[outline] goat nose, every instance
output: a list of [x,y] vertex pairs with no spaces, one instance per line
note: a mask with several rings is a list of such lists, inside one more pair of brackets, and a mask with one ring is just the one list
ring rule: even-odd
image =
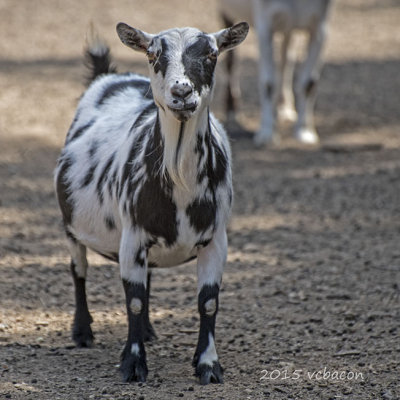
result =
[[174,84],[171,89],[171,93],[175,98],[184,99],[190,95],[193,91],[192,86],[186,83],[184,84],[176,83],[178,84]]

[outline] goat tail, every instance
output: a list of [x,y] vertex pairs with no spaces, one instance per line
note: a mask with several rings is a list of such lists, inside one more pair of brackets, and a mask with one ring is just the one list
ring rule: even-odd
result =
[[87,36],[85,49],[84,53],[85,59],[85,66],[88,68],[89,72],[86,77],[86,85],[88,86],[99,76],[105,74],[113,73],[117,72],[116,67],[112,63],[111,55],[110,50],[107,44],[97,33],[94,27],[93,23],[91,23]]

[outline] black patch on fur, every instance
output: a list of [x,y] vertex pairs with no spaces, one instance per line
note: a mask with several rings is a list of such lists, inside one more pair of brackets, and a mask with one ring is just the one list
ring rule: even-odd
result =
[[145,267],[146,262],[145,253],[144,255],[145,251],[144,249],[139,249],[137,253],[136,252],[135,263],[136,264],[143,268],[144,267]]
[[118,183],[117,178],[118,166],[116,166],[115,165],[114,170],[111,176],[111,180],[110,178],[108,184],[108,189],[110,197],[112,197],[114,188],[116,189],[116,195],[118,192]]
[[[161,72],[162,76],[165,77],[168,66],[169,61],[168,56],[168,45],[166,40],[162,38],[161,41],[161,52],[160,49],[157,53],[155,61],[151,63],[153,65],[155,73]],[[148,47],[151,47],[151,43],[150,46]]]
[[103,186],[107,178],[108,174],[113,162],[115,157],[115,152],[108,160],[100,174],[97,184],[96,189],[98,197],[100,204],[102,204],[104,199],[103,198]]
[[182,62],[184,66],[186,76],[188,77],[193,84],[195,90],[200,94],[201,94],[203,86],[211,87],[213,83],[215,64],[216,66],[216,58],[210,59],[208,56],[215,51],[211,45],[207,36],[203,34],[200,34],[197,41],[186,49],[185,50],[182,55]]
[[160,180],[151,175],[144,183],[139,193],[136,206],[134,210],[134,215],[137,225],[144,228],[147,232],[154,236],[164,238],[168,246],[173,245],[177,237],[176,205],[173,203],[172,198],[171,190],[166,189],[161,187]]
[[204,136],[199,133],[197,135],[197,139],[195,149],[195,153],[199,155],[199,164],[204,154]]
[[227,157],[225,152],[223,148],[218,145],[214,136],[210,135],[211,136],[210,140],[215,152],[215,157],[216,163],[215,168],[212,169],[211,176],[209,176],[211,186],[214,186],[214,188],[219,185],[224,181],[226,177],[227,167]]
[[114,230],[116,228],[115,223],[115,222],[112,216],[106,216],[104,220],[106,226],[108,230]]
[[197,170],[198,171],[197,178],[197,183],[200,184],[207,175],[207,170],[208,169],[204,168],[200,171],[200,167],[203,160],[203,158],[205,154],[204,137],[202,134],[198,133],[197,137],[196,146],[194,152],[198,155]]
[[[205,134],[203,141],[207,149],[207,159],[203,168],[199,173],[197,179],[199,183],[205,178],[203,177],[208,177],[209,181],[209,186],[214,194],[217,187],[225,180],[227,171],[227,157],[226,152],[217,142],[215,138],[211,133],[210,121],[209,119],[208,125],[208,129]],[[200,139],[198,139],[198,146],[200,149]],[[199,153],[204,153],[204,150],[198,150]],[[215,166],[213,161],[213,157],[215,160]],[[201,149],[203,146],[201,144]]]
[[70,196],[70,185],[67,179],[67,174],[72,164],[72,161],[70,157],[65,157],[60,160],[61,166],[57,177],[56,184],[56,189],[58,201],[62,213],[64,225],[66,226],[71,224],[73,211],[73,202]]
[[205,198],[201,199],[197,199],[186,208],[186,213],[189,218],[191,226],[194,228],[197,233],[201,233],[207,231],[210,227],[214,227],[216,215],[216,211],[217,207],[215,201],[211,201]]
[[125,90],[132,88],[140,91],[143,96],[150,99],[153,99],[150,83],[146,78],[140,79],[134,78],[129,80],[122,80],[117,82],[113,82],[108,85],[104,90],[97,102],[97,106],[100,106],[110,98],[117,95]]
[[163,238],[170,247],[175,242],[178,234],[176,216],[177,213],[176,206],[172,200],[172,187],[169,177],[166,179],[161,176],[161,165],[163,153],[163,143],[160,130],[158,115],[152,136],[149,139],[146,148],[145,164],[147,169],[147,176],[139,193],[136,204],[131,204],[131,219],[139,226],[143,228],[155,238]]
[[179,135],[176,152],[175,155],[175,167],[177,170],[178,166],[177,166],[179,154],[183,137],[184,130],[185,126],[185,123],[183,122],[181,122],[180,127]]
[[94,140],[91,144],[90,148],[89,149],[89,157],[92,159],[96,153],[98,148],[99,144],[97,140]]
[[[69,135],[67,135],[66,144],[69,143],[78,138],[94,124],[95,120],[96,119],[92,119],[91,121],[79,128],[69,137]],[[72,126],[71,128],[71,133],[72,131]]]
[[84,178],[81,184],[81,188],[83,188],[87,186],[92,182],[96,168],[96,164],[93,164],[89,169]]

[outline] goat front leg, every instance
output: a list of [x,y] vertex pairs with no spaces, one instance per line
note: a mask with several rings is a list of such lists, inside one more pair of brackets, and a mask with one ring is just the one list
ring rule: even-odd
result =
[[148,297],[146,292],[147,272],[147,249],[142,244],[138,233],[131,229],[125,229],[122,234],[121,240],[119,257],[120,261],[121,275],[125,292],[127,313],[128,317],[128,338],[124,349],[121,356],[121,363],[120,368],[125,382],[136,381],[145,383],[148,372],[146,361],[146,356],[144,344],[146,323],[146,312],[148,312]]
[[298,119],[295,128],[295,137],[301,142],[309,144],[316,144],[319,140],[314,124],[314,107],[316,95],[316,87],[319,79],[322,48],[325,41],[326,33],[326,28],[325,23],[320,23],[316,29],[311,30],[306,59],[302,65],[297,81],[295,83],[295,89],[296,103],[298,114]]
[[199,251],[197,267],[198,281],[198,309],[200,316],[200,326],[198,342],[193,361],[196,376],[198,376],[202,385],[213,383],[223,383],[223,370],[219,362],[215,346],[215,325],[219,302],[218,299],[223,270],[227,254],[227,239],[225,230],[221,230],[216,232],[213,240],[204,248]]

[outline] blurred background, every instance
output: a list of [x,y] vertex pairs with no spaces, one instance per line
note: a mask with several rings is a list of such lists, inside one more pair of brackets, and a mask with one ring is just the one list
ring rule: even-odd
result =
[[[69,332],[74,304],[67,252],[53,190],[52,173],[84,86],[83,45],[91,20],[109,43],[119,70],[146,73],[146,59],[121,44],[114,30],[120,20],[150,33],[177,26],[194,26],[209,32],[222,29],[215,0],[34,0],[0,0],[0,397],[37,399],[128,398],[133,393],[144,398],[277,399],[304,398],[399,399],[398,376],[400,369],[400,247],[400,5],[398,0],[336,0],[333,7],[314,116],[322,145],[310,148],[295,143],[287,126],[283,128],[283,139],[279,148],[255,149],[250,139],[232,139],[234,167],[235,204],[229,234],[230,247],[217,324],[217,342],[225,374],[225,385],[199,388],[191,374],[190,362],[196,340],[197,325],[195,264],[166,271],[155,271],[150,314],[160,338],[148,348],[149,383],[141,387],[119,385],[118,353],[124,341],[126,329],[123,293],[117,268],[98,256],[90,255],[90,263],[98,266],[89,271],[89,298],[97,344],[91,353],[72,348]],[[257,47],[253,31],[239,49],[241,98],[239,120],[248,131],[258,128]],[[262,369],[317,371],[322,368],[363,372],[364,381],[318,382],[312,380],[260,382]],[[225,77],[219,65],[213,110],[221,120],[225,119],[221,90]]]
[[[58,140],[64,135],[73,114],[76,97],[82,92],[82,51],[89,22],[93,21],[99,31],[107,40],[121,70],[131,70],[147,73],[144,58],[121,45],[115,31],[115,24],[122,20],[143,30],[154,32],[176,26],[194,26],[209,32],[219,30],[223,25],[219,17],[216,0],[190,1],[183,2],[172,0],[167,2],[146,0],[142,1],[129,0],[112,2],[103,1],[43,0],[14,2],[2,0],[0,4],[1,18],[0,33],[2,39],[0,43],[1,58],[0,129],[11,134],[48,134],[50,140]],[[328,39],[325,49],[325,65],[318,91],[316,114],[316,124],[323,138],[352,133],[375,134],[378,141],[382,130],[399,123],[399,48],[400,40],[397,25],[399,18],[398,4],[396,0],[339,0],[334,3]],[[257,63],[257,49],[255,35],[251,33],[245,43],[239,47],[242,96],[240,119],[250,131],[258,128]],[[220,91],[217,90],[214,110],[223,118]],[[224,77],[218,76],[218,83],[222,85]]]

